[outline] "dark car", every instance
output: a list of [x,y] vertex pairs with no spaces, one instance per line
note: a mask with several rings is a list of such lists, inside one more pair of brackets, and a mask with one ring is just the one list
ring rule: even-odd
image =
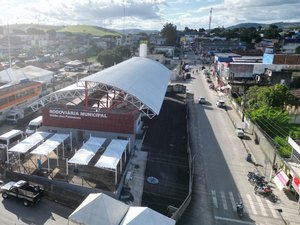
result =
[[206,101],[205,97],[199,97],[198,103],[201,104],[205,104],[206,102]]

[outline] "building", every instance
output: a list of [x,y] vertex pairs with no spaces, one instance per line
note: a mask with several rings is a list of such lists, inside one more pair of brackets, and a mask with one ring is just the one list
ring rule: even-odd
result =
[[6,116],[7,113],[12,109],[17,108],[22,109],[26,108],[26,106],[39,98],[42,92],[42,84],[39,82],[25,80],[25,81],[20,82],[15,84],[8,84],[0,86],[0,120],[5,120]]
[[287,38],[283,40],[283,43],[281,48],[281,52],[285,54],[294,54],[296,53],[296,49],[300,46],[300,37],[298,38]]
[[137,134],[141,133],[143,124],[141,120],[145,117],[152,118],[158,114],[171,76],[171,71],[155,60],[139,57],[135,57],[116,65],[81,79],[78,83],[72,85],[43,97],[31,105],[32,109],[35,111],[42,108],[44,129],[65,133],[72,132],[72,136],[80,143],[85,140],[91,135],[109,138],[130,139],[130,145],[132,151]]

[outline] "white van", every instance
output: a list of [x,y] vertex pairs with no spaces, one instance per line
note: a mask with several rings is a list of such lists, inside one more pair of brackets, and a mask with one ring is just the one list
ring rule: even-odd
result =
[[24,133],[23,131],[14,129],[6,133],[1,135],[0,138],[0,157],[1,161],[6,161],[6,155],[7,155],[6,151],[7,149],[18,141],[19,141],[24,137]]
[[42,116],[40,116],[30,121],[25,132],[27,136],[28,135],[32,134],[36,131],[42,126],[43,122],[43,120]]

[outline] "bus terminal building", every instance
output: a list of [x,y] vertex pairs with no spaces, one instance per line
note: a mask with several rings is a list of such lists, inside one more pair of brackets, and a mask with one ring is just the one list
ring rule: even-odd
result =
[[47,95],[32,104],[31,108],[35,111],[41,108],[42,110],[44,130],[65,133],[72,133],[72,137],[79,143],[85,141],[90,136],[102,137],[107,138],[130,139],[131,148],[133,148],[136,136],[142,132],[143,125],[142,120],[143,117],[152,119],[154,116],[158,115],[164,98],[171,75],[171,71],[158,62],[153,60],[141,57],[135,57],[128,60],[79,80],[77,83]]

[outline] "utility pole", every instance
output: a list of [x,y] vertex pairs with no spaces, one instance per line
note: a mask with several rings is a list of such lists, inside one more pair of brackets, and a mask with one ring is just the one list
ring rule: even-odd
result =
[[210,33],[211,29],[212,15],[212,7],[210,10],[209,23],[209,28],[208,33]]

